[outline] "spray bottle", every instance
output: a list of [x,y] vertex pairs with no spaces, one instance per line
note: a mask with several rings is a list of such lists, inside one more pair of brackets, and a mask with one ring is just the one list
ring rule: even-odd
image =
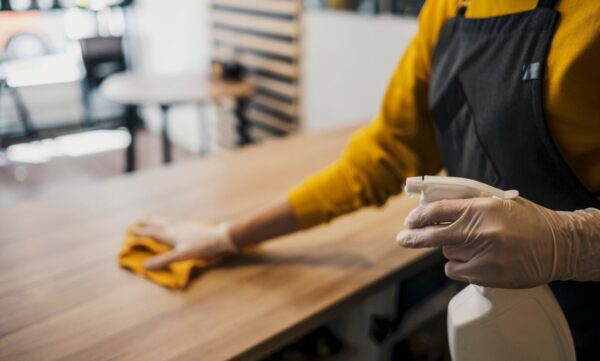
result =
[[[512,360],[576,361],[573,341],[567,321],[558,303],[548,285],[525,289],[503,289],[469,285],[451,299],[448,306],[447,319],[448,340],[451,356],[454,361],[500,361]],[[518,191],[514,190],[504,191],[470,179],[451,177],[423,176],[407,178],[405,191],[409,194],[420,194],[422,204],[445,199],[461,199],[479,197],[484,195],[507,199],[518,197]]]

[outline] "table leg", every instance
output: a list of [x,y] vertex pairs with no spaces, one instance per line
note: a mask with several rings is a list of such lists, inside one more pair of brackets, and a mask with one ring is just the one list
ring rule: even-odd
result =
[[203,105],[199,104],[197,107],[199,117],[200,139],[200,155],[205,156],[209,153],[210,149],[210,134],[209,129],[208,118]]
[[168,126],[168,117],[169,105],[161,104],[160,106],[162,117],[162,131],[163,153],[163,163],[169,163],[172,161],[171,144],[169,137]]
[[125,124],[128,131],[130,135],[131,140],[126,150],[126,172],[132,172],[136,169],[135,154],[135,148],[137,128],[139,123],[138,121],[137,108],[136,106],[130,106],[132,105],[126,107],[126,119]]
[[249,122],[245,115],[247,106],[249,101],[249,98],[238,98],[236,103],[236,107],[234,111],[238,122],[237,127],[238,137],[239,135],[238,145],[242,146],[249,144],[253,142],[248,132],[249,126]]
[[10,87],[6,84],[8,91],[11,96],[17,110],[20,119],[24,129],[27,135],[31,136],[35,136],[37,133],[30,120],[30,115],[28,110],[24,102],[19,93],[18,89]]

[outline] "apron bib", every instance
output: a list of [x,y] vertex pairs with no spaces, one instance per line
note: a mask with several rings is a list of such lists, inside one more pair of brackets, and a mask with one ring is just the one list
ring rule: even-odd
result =
[[[600,208],[600,202],[577,178],[560,154],[548,130],[543,109],[543,84],[547,57],[554,31],[559,22],[559,14],[554,8],[554,1],[540,0],[537,7],[530,11],[488,18],[464,18],[465,7],[459,8],[458,14],[444,24],[433,54],[429,101],[435,134],[448,175],[475,179],[503,189],[517,189],[523,197],[551,209],[571,211],[589,207]],[[552,282],[551,286],[570,324],[579,359],[600,359],[600,282]]]

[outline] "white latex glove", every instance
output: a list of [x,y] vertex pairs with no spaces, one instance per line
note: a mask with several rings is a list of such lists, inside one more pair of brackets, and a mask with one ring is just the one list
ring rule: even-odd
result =
[[153,257],[146,261],[144,265],[146,269],[153,270],[162,269],[166,267],[171,263],[175,261],[198,258],[207,259],[215,258],[225,254],[238,252],[238,249],[231,239],[228,226],[223,223],[216,226],[207,226],[199,223],[186,221],[169,221],[162,219],[149,219],[141,222],[141,226],[134,231],[134,235],[150,237],[159,242],[164,243],[173,247],[171,251]]
[[526,288],[540,285],[556,280],[600,281],[600,210],[590,208],[573,212],[552,211],[520,197],[510,200],[487,197],[466,199],[444,200],[416,207],[406,218],[405,224],[408,228],[397,234],[398,245],[409,248],[442,247],[444,256],[449,260],[444,268],[447,276],[453,279],[485,286],[504,288]]

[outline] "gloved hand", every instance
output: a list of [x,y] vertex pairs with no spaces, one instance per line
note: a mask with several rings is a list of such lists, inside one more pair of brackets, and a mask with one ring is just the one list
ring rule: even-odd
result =
[[409,248],[442,247],[444,256],[449,260],[444,268],[447,276],[453,279],[485,286],[504,288],[526,288],[540,285],[556,280],[600,281],[600,210],[591,208],[573,212],[553,211],[520,197],[510,200],[487,197],[466,199],[442,200],[417,207],[407,217],[405,221],[407,228],[397,235],[398,245]]
[[172,262],[181,260],[198,258],[209,259],[230,253],[235,253],[239,251],[231,239],[229,232],[229,227],[223,223],[217,226],[208,226],[193,222],[183,221],[169,221],[162,219],[150,219],[142,221],[140,227],[134,231],[134,235],[149,237],[173,247],[171,251],[153,257],[146,261],[144,265],[146,269],[152,270],[163,269]]

